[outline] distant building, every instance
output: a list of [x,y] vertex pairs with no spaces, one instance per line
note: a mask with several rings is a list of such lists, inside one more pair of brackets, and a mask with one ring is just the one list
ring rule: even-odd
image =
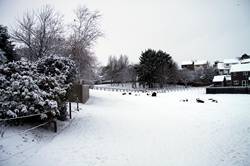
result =
[[219,62],[218,64],[217,62],[217,66],[215,68],[218,75],[228,75],[229,73],[229,71],[230,69],[224,67],[224,63],[223,62]]
[[199,69],[203,69],[208,68],[208,61],[204,60],[198,60],[194,62],[194,68],[195,70]]
[[224,59],[223,64],[224,62],[224,67],[228,69],[230,69],[232,65],[238,64],[241,62],[237,59]]
[[250,86],[250,63],[245,63],[247,64],[240,64],[232,65],[231,69],[230,70],[232,81],[232,85],[235,86]]
[[204,69],[208,67],[208,61],[204,60],[199,60],[195,61],[189,60],[191,61],[185,61],[181,63],[181,68],[184,69],[193,70]]
[[244,59],[239,62],[242,64],[250,63],[250,58],[248,59]]
[[214,65],[214,66],[216,70],[217,75],[230,75],[230,69],[232,65],[238,64],[241,62],[237,59],[224,59],[223,62],[219,61],[216,61]]
[[181,63],[181,68],[183,69],[194,70],[194,62],[192,61],[185,61]]

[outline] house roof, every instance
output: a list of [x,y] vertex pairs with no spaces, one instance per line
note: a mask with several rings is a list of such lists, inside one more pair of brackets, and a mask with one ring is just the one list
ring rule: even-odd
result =
[[204,60],[198,60],[194,62],[194,65],[204,65],[208,63],[208,61]]
[[245,59],[241,60],[242,65],[243,64],[248,63],[250,63],[250,57],[249,59]]
[[193,61],[184,61],[180,64],[183,65],[192,65],[193,63]]
[[237,59],[225,59],[224,58],[223,63],[230,64],[238,64],[239,62],[239,60]]
[[227,81],[231,81],[231,76],[229,75],[216,75],[218,76],[214,76],[213,81],[214,82],[223,82],[224,81],[224,77]]
[[232,72],[239,72],[250,71],[250,63],[245,63],[247,64],[240,64],[232,65],[230,70],[230,74]]

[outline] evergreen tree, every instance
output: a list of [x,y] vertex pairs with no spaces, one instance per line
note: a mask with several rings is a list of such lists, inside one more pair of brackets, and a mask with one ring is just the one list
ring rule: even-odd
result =
[[142,53],[142,54],[140,58],[140,63],[137,67],[138,80],[140,84],[144,86],[148,86],[149,88],[153,88],[156,83],[160,85],[162,87],[169,79],[175,77],[170,74],[174,74],[171,69],[175,67],[174,63],[170,55],[162,51],[161,50],[157,51],[150,49],[149,49]]
[[9,34],[8,33],[7,27],[0,25],[0,55],[1,57],[0,61],[4,61],[4,57],[5,59],[6,57],[7,61],[12,61],[16,60],[17,57],[15,52],[14,49],[14,45],[11,43]]
[[240,57],[240,60],[249,59],[250,57],[250,55],[247,55],[246,53],[244,54]]
[[140,63],[138,67],[137,68],[138,79],[139,83],[145,87],[146,84],[149,88],[152,88],[154,83],[156,82],[156,78],[155,74],[156,70],[156,63],[155,65],[156,59],[156,51],[151,49],[149,49],[142,53],[142,54],[140,58]]

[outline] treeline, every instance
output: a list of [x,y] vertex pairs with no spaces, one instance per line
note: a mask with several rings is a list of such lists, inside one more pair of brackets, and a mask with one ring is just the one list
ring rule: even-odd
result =
[[104,82],[115,83],[126,83],[131,82],[133,87],[136,87],[136,82],[138,82],[141,87],[148,88],[153,88],[157,87],[161,88],[170,84],[177,84],[197,86],[202,86],[211,84],[213,77],[215,74],[215,70],[213,67],[209,66],[195,70],[179,69],[177,64],[172,58],[169,54],[161,50],[155,51],[157,50],[149,49],[141,53],[140,60],[139,64],[130,64],[127,55],[122,55],[118,58],[115,56],[110,56],[107,65],[101,68],[101,78],[98,83],[100,83],[102,79]]
[[136,66],[132,64],[130,64],[127,56],[125,55],[120,55],[119,59],[115,56],[110,56],[108,60],[108,64],[105,66],[101,68],[101,72],[100,75],[102,75],[102,79],[107,80],[112,84],[113,83],[125,83],[129,82],[136,83],[136,76],[137,78],[136,70]]

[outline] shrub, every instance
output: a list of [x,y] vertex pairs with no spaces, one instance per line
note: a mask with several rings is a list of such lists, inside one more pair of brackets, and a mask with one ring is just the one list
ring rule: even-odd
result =
[[67,114],[66,103],[68,91],[70,88],[75,77],[76,73],[76,69],[74,61],[69,59],[65,57],[61,57],[53,55],[53,56],[46,57],[41,59],[37,62],[37,70],[39,74],[41,76],[38,82],[38,85],[41,89],[50,94],[48,97],[49,99],[57,101],[60,114],[59,119],[64,120],[66,119]]
[[[68,90],[71,86],[73,81],[76,74],[76,70],[74,62],[68,58],[55,56],[50,56],[41,59],[34,63],[28,62],[24,60],[2,64],[0,66],[0,94],[1,92],[0,101],[0,118],[8,118],[47,112],[51,111],[53,116],[58,116],[60,120],[65,120],[67,115],[66,103]],[[46,114],[41,114],[41,118],[46,118]]]
[[[0,66],[0,94],[1,92],[0,101],[0,118],[6,118],[15,117],[33,114],[39,113],[43,113],[47,111],[51,111],[55,114],[59,113],[58,111],[57,102],[48,98],[49,94],[45,91],[41,90],[37,84],[39,77],[36,72],[36,67],[34,64],[21,60],[22,61],[11,62],[1,65]],[[47,117],[43,115],[42,117]]]

